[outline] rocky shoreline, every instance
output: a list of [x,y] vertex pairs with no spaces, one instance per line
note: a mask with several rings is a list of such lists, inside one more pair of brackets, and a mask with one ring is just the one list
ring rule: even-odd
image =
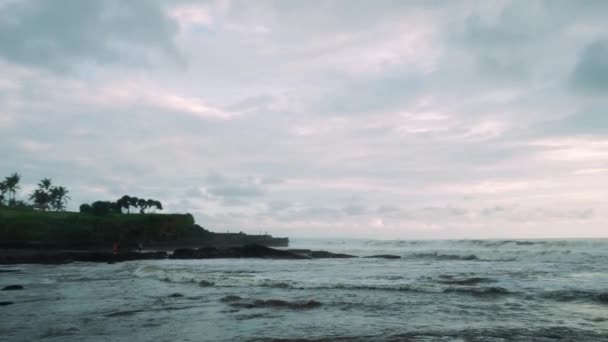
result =
[[[142,252],[127,251],[114,254],[110,252],[100,251],[52,251],[26,250],[0,251],[0,265],[25,264],[62,264],[74,262],[87,262],[110,263],[138,260],[189,259],[249,258],[282,259],[296,260],[317,259],[356,258],[360,256],[324,251],[302,250],[281,250],[255,244],[238,247],[220,248],[215,247],[187,248],[179,248],[170,253],[164,251]],[[401,256],[391,255],[371,255],[363,258],[399,259]]]

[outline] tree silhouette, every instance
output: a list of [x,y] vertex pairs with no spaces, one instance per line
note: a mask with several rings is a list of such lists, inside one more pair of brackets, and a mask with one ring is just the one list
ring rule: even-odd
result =
[[68,195],[69,191],[63,186],[52,186],[52,180],[48,178],[43,178],[38,184],[38,188],[30,195],[30,199],[34,204],[34,208],[45,211],[51,209],[58,211],[65,210],[65,206],[70,198]]
[[7,189],[5,181],[0,181],[0,205],[1,207],[4,203],[5,199],[5,195],[8,190]]
[[80,213],[90,214],[92,213],[92,209],[91,205],[87,204],[82,204],[79,208]]
[[132,199],[130,196],[126,195],[124,195],[124,196],[117,200],[116,203],[121,209],[126,209],[128,214],[129,212],[130,214],[130,208],[132,204]]
[[136,208],[138,207],[139,199],[136,197],[129,197],[129,206],[135,207]]
[[52,185],[52,180],[48,178],[44,178],[38,183],[38,187],[43,190],[48,191],[49,191]]
[[147,202],[147,207],[150,208],[154,208],[158,210],[163,210],[163,208],[161,202],[152,199],[148,199]]
[[20,189],[20,184],[19,186],[20,179],[20,175],[17,173],[13,173],[13,174],[5,178],[4,185],[6,188],[6,192],[8,192],[9,196],[8,201],[9,199],[9,204],[15,201],[15,199],[16,191]]
[[34,202],[34,206],[36,209],[45,211],[50,209],[53,199],[51,192],[52,182],[50,178],[44,178],[37,184],[38,188],[34,190],[34,191],[30,196],[30,200]]
[[148,201],[144,199],[138,199],[137,204],[140,210],[140,213],[144,213],[148,206]]
[[49,193],[42,189],[41,188],[34,190],[34,192],[30,195],[29,199],[34,203],[34,208],[40,210],[45,211],[49,209],[51,201],[51,197]]
[[50,188],[49,192],[50,198],[50,204],[55,211],[60,211],[65,209],[65,205],[67,204],[67,200],[71,198],[68,195],[69,191],[63,186],[54,187]]

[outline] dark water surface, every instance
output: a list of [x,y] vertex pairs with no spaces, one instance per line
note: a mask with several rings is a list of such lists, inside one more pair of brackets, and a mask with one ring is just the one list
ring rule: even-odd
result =
[[608,341],[608,240],[575,240],[489,241],[465,240],[461,241],[295,241],[293,248],[314,248],[359,255],[394,254],[402,256],[399,260],[370,259],[274,260],[243,259],[138,261],[115,264],[21,265],[0,267],[0,285],[21,284],[26,288],[21,291],[0,291],[0,301],[13,301],[12,305],[0,306],[0,341],[267,341],[297,339],[334,341]]

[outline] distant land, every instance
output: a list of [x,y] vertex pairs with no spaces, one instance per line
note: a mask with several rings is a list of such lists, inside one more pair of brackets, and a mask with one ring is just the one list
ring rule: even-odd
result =
[[196,224],[191,214],[161,214],[157,213],[133,214],[111,214],[99,216],[87,213],[40,211],[28,209],[0,208],[0,248],[88,249],[111,248],[113,243],[118,242],[122,248],[137,248],[140,242],[145,249],[165,250],[178,247],[203,246],[229,247],[255,243],[266,246],[285,247],[289,244],[289,238],[276,238],[269,235],[250,235],[242,233],[218,233],[212,232]]
[[242,233],[214,233],[196,224],[191,214],[163,214],[155,212],[163,210],[162,203],[157,200],[125,195],[114,201],[99,200],[90,204],[84,203],[79,206],[79,212],[66,211],[70,191],[65,186],[57,186],[48,178],[43,178],[26,200],[18,199],[17,194],[21,187],[21,176],[15,172],[0,181],[0,248],[8,248],[65,249],[80,250],[118,249],[122,251],[130,249],[147,249],[166,250],[181,247],[229,247],[250,244],[279,247],[286,247],[289,243],[288,238],[275,238],[269,235],[249,235]]

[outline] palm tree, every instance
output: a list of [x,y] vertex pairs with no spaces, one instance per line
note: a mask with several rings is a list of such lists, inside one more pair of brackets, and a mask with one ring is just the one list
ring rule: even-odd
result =
[[51,207],[53,207],[56,211],[60,211],[65,209],[65,205],[67,204],[67,200],[71,198],[67,195],[69,192],[65,187],[61,186],[57,187],[52,187],[49,192],[50,196]]
[[20,175],[17,173],[13,173],[13,174],[5,178],[4,184],[9,195],[9,203],[14,202],[15,198],[16,191],[20,189],[20,184],[19,186],[20,179]]
[[43,190],[48,191],[49,191],[52,185],[52,180],[48,178],[44,178],[38,183],[38,187]]
[[45,211],[49,208],[49,203],[51,202],[51,198],[48,192],[45,191],[41,189],[37,189],[30,195],[29,199],[34,202],[34,207],[37,209]]
[[7,191],[6,183],[3,181],[1,181],[0,184],[0,205],[3,205],[4,201],[4,196]]
[[51,179],[47,178],[43,178],[38,184],[38,188],[30,195],[30,200],[34,201],[34,207],[40,210],[46,211],[51,207],[53,207],[54,202],[54,198],[51,192],[53,188]]

